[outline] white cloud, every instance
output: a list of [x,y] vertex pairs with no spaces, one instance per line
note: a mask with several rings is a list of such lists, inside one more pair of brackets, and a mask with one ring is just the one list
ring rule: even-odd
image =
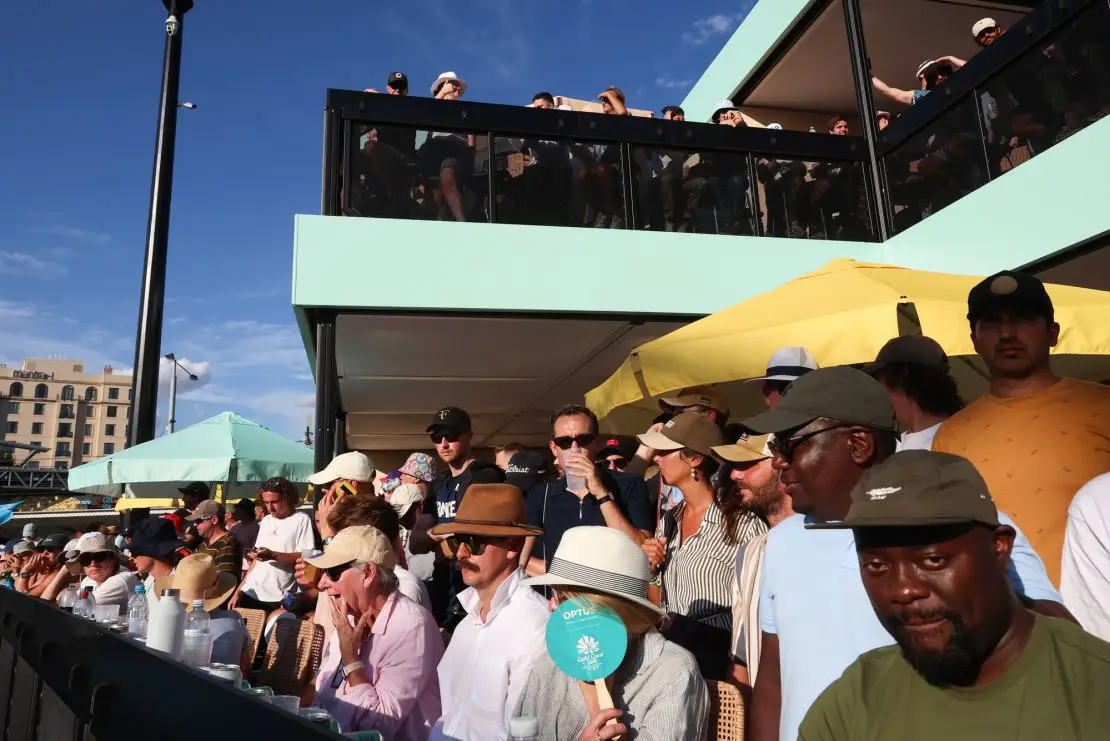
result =
[[49,263],[34,255],[28,253],[0,251],[0,273],[39,278],[54,277],[68,275],[69,271],[68,266],[63,262],[57,261]]
[[[191,399],[211,382],[210,363],[201,361],[193,361],[186,358],[178,358],[177,361],[184,370],[178,369],[177,374],[177,396],[182,397],[186,396]],[[159,391],[168,393],[170,381],[174,366],[173,362],[164,357],[160,359],[159,372]],[[195,375],[197,380],[190,380],[189,374]]]
[[37,312],[36,308],[30,305],[17,303],[10,301],[0,300],[0,320],[20,319],[32,317],[36,316]]
[[31,233],[56,236],[80,242],[102,245],[112,240],[109,234],[56,224],[34,227],[27,230]]
[[706,43],[715,36],[731,32],[745,16],[745,12],[736,14],[717,14],[695,21],[690,30],[683,33],[682,38],[683,42],[693,45],[701,45]]
[[678,80],[673,78],[668,74],[664,74],[656,78],[655,82],[657,86],[666,89],[674,89],[687,88],[692,84],[692,80],[686,79]]

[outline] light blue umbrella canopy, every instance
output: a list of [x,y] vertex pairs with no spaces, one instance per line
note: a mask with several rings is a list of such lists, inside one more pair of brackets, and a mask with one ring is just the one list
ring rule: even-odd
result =
[[175,497],[176,489],[194,481],[226,484],[226,500],[244,493],[249,497],[257,492],[257,482],[279,475],[291,481],[305,483],[314,471],[314,454],[312,449],[273,432],[233,412],[225,412],[171,434],[71,469],[68,475],[69,490],[119,496],[124,486],[140,497]]

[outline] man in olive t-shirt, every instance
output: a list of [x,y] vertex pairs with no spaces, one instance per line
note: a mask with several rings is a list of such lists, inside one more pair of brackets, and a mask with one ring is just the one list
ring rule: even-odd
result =
[[983,478],[966,459],[944,453],[915,450],[901,452],[866,473],[853,493],[853,504],[844,522],[809,525],[853,529],[862,578],[876,614],[899,645],[866,652],[817,698],[800,726],[799,741],[851,741],[867,739],[909,741],[977,741],[984,739],[1073,741],[1110,738],[1110,646],[1071,622],[1033,615],[1021,604],[1006,578],[1006,567],[1015,531],[1001,524]]

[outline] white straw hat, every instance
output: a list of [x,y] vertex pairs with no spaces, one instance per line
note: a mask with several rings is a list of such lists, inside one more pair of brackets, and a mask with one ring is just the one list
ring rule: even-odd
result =
[[433,96],[437,94],[440,88],[445,82],[450,80],[459,83],[461,89],[460,95],[465,94],[468,86],[466,81],[459,78],[454,71],[447,71],[438,76],[431,86],[431,93]]
[[663,610],[648,599],[648,584],[651,578],[649,561],[643,550],[626,535],[616,529],[600,526],[581,526],[567,530],[562,537],[546,574],[542,576],[526,579],[524,584],[575,587],[591,590],[624,599],[663,614]]
[[818,369],[818,364],[813,354],[807,349],[803,347],[784,347],[775,351],[769,360],[765,374],[762,376],[745,380],[744,383],[751,383],[767,381],[786,381],[791,382],[808,372]]

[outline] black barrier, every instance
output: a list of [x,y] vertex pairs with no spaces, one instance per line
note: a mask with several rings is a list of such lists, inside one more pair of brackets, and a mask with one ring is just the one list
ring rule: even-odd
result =
[[149,738],[164,741],[196,741],[198,736],[216,733],[232,738],[313,741],[334,740],[341,737],[147,649],[88,620],[72,616],[44,602],[7,589],[0,589],[0,735],[8,741],[132,741]]

